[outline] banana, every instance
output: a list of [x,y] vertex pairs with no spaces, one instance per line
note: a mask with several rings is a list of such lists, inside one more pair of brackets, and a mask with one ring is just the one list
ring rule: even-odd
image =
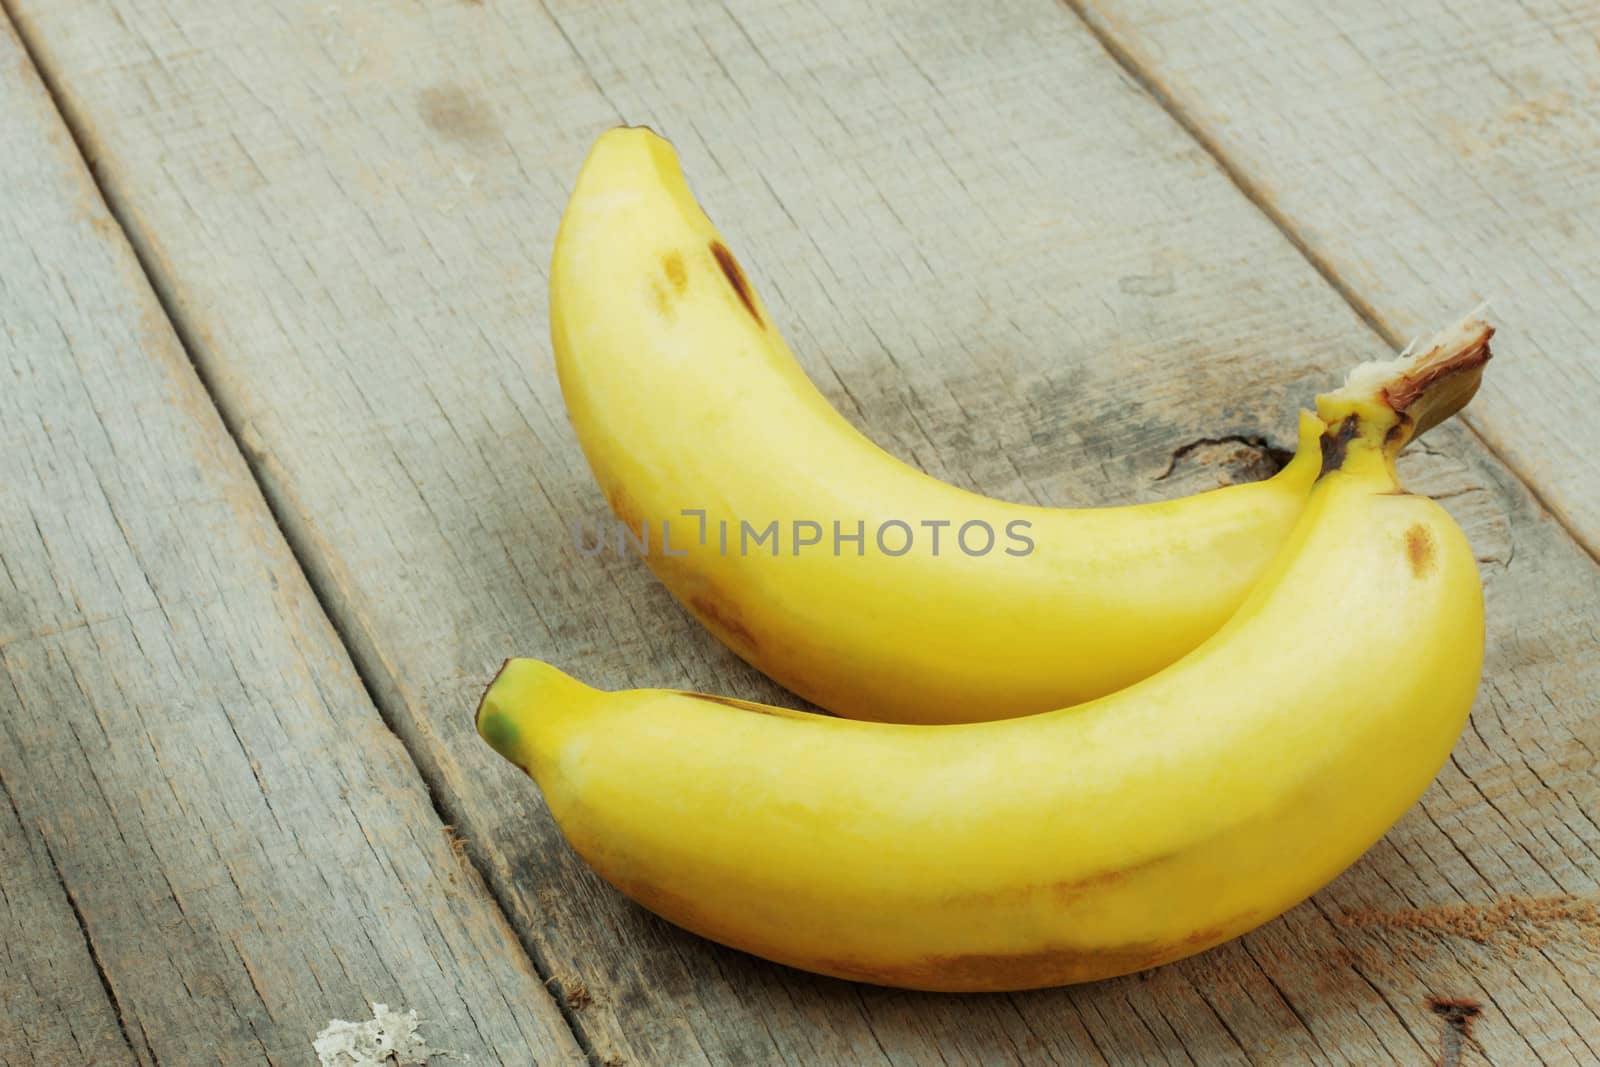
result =
[[[612,529],[611,550],[638,552],[682,604],[732,651],[788,689],[836,714],[912,724],[1028,714],[1077,703],[1117,690],[1169,665],[1210,636],[1242,602],[1292,528],[1316,477],[1318,420],[1302,416],[1297,457],[1272,479],[1144,506],[1073,510],[1018,505],[962,491],[913,469],[875,446],[834,410],[801,369],[727,245],[693,199],[670,144],[644,128],[618,128],[601,136],[585,163],[559,230],[550,279],[552,334],[560,383],[573,427],[612,510],[627,530]],[[585,552],[605,549],[606,527],[574,532]]]
[[1131,687],[1078,707],[1026,717],[931,728],[841,719],[698,694],[657,690],[599,692],[536,660],[508,660],[479,705],[476,728],[492,747],[533,776],[572,847],[605,879],[645,907],[707,938],[786,964],[842,978],[930,991],[1012,990],[1097,979],[1153,966],[1206,949],[1274,917],[1323,886],[1375,842],[1425,790],[1463,728],[1479,682],[1484,642],[1483,596],[1467,538],[1439,505],[1399,487],[1393,457],[1413,434],[1464,402],[1487,355],[1487,328],[1470,326],[1472,341],[1353,378],[1345,389],[1319,399],[1324,467],[1302,516],[1256,588],[1225,626],[1181,661]]

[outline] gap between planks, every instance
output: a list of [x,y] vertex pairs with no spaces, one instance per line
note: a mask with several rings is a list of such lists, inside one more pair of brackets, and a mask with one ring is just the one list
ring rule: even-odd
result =
[[[385,694],[388,688],[377,684],[369,667],[369,660],[347,629],[343,614],[332,604],[326,574],[316,564],[316,554],[284,519],[282,507],[261,470],[258,452],[249,446],[234,415],[221,400],[202,361],[196,359],[194,338],[159,272],[153,268],[137,229],[128,223],[120,201],[104,183],[96,159],[86,151],[79,123],[59,92],[52,73],[41,60],[22,23],[12,11],[8,0],[0,0],[0,17],[5,17],[85,165],[97,193],[106,205],[184,353],[244,462],[295,562],[351,662],[364,691],[407,756],[442,824],[451,828],[459,822],[444,803],[432,779],[423,773],[415,751],[395,725],[395,717]],[[465,853],[543,984],[550,991],[563,1020],[588,1062],[595,1067],[603,1067],[602,1060],[552,967],[515,920],[473,842],[467,840]],[[134,1048],[125,1023],[124,1008],[111,987],[84,920],[45,841],[50,861],[79,925],[85,944],[113,1009],[124,1041]]]
[[[1315,251],[1259,185],[1225,153],[1221,146],[1193,119],[1150,69],[1143,65],[1098,24],[1084,9],[1082,0],[1059,0],[1101,47],[1108,57],[1183,130],[1189,138],[1201,147],[1234,186],[1271,223],[1341,299],[1384,342],[1397,351],[1410,340],[1388,325],[1378,311],[1341,277],[1333,265]],[[1468,410],[1457,417],[1481,447],[1528,491],[1539,506],[1588,556],[1600,564],[1600,544],[1592,544],[1550,502],[1532,478],[1495,447],[1476,426]]]

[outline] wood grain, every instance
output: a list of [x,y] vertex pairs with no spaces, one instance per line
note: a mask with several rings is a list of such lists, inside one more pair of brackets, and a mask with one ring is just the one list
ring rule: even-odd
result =
[[[132,1050],[120,1031],[115,1009],[100,979],[85,938],[42,838],[26,829],[8,795],[0,810],[0,1065],[7,1067],[85,1063],[115,1065],[136,1063]],[[0,133],[0,144],[15,143]],[[7,120],[0,117],[0,132]]]
[[[569,528],[605,514],[564,418],[546,341],[544,268],[567,187],[593,135],[620,119],[649,123],[678,141],[694,183],[812,373],[839,408],[892,450],[943,478],[1006,497],[1065,505],[1155,499],[1216,484],[1261,458],[1230,436],[1291,444],[1294,410],[1350,363],[1387,349],[1280,233],[1066,10],[1045,0],[963,4],[768,2],[734,6],[448,3],[388,8],[144,0],[57,5],[9,0],[289,534],[388,713],[527,939],[536,946],[598,1060],[633,1063],[1432,1063],[1447,1045],[1496,1062],[1582,1062],[1600,1043],[1587,931],[1560,920],[1479,945],[1439,919],[1516,896],[1579,901],[1595,896],[1595,822],[1596,565],[1468,433],[1444,427],[1406,465],[1415,486],[1448,498],[1482,556],[1492,616],[1489,675],[1469,735],[1426,800],[1341,880],[1279,922],[1196,959],[1119,981],[1019,996],[935,997],[846,985],[767,965],[680,933],[631,906],[592,877],[561,842],[533,789],[472,736],[468,714],[482,685],[507,653],[543,656],[598,684],[694,686],[756,699],[784,699],[696,628],[633,558],[580,559]],[[1483,1001],[1469,1041],[1429,1004],[1433,997]]]
[[455,854],[413,764],[378,714],[289,551],[15,37],[0,23],[0,472],[0,934],[0,1062],[17,1065],[310,1063],[312,1039],[331,1017],[367,1018],[369,999],[418,1010],[432,1043],[479,1062],[557,1062],[579,1058],[571,1035],[492,897]]
[[1233,167],[1253,196],[1282,221],[1390,338],[1407,338],[1440,319],[1487,299],[1504,329],[1501,349],[1518,370],[1492,376],[1468,416],[1470,423],[1535,489],[1590,551],[1600,558],[1600,435],[1594,416],[1600,395],[1600,167],[1600,6],[1578,0],[1433,0],[1401,4],[1369,0],[1331,6],[1295,0],[1069,0]]

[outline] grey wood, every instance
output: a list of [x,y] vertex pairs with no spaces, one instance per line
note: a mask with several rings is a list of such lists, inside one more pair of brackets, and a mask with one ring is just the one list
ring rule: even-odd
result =
[[18,42],[0,19],[0,402],[0,925],[0,1061],[16,1065],[311,1063],[313,1037],[332,1017],[367,1018],[369,999],[418,1010],[432,1044],[481,1063],[577,1060],[574,1040],[493,898],[454,852],[415,767],[382,721],[293,558]]
[[[47,846],[38,833],[29,834],[8,798],[0,807],[0,1065],[7,1067],[77,1064],[135,1064],[131,1048],[121,1033],[114,1008],[100,980],[85,937],[52,864]],[[6,120],[0,116],[0,144],[12,143],[3,133]],[[0,779],[0,795],[6,792]]]
[[1402,339],[1483,299],[1508,326],[1501,348],[1522,369],[1489,380],[1467,419],[1563,520],[1593,555],[1600,556],[1600,434],[1592,414],[1600,400],[1600,166],[1600,6],[1580,0],[1431,0],[1401,4],[1372,0],[1325,5],[1306,0],[1069,0],[1236,170],[1253,196],[1284,223],[1386,334]]
[[[1457,1054],[1508,1063],[1592,1060],[1600,1035],[1585,929],[1567,920],[1503,923],[1487,945],[1459,935],[1510,899],[1558,916],[1596,895],[1596,564],[1465,430],[1444,427],[1406,465],[1416,487],[1445,496],[1481,552],[1491,605],[1490,670],[1472,729],[1429,797],[1346,876],[1282,920],[1199,958],[1121,981],[1017,996],[935,997],[850,986],[770,966],[680,933],[628,904],[589,874],[560,841],[533,789],[473,737],[468,714],[491,672],[508,653],[546,656],[597,684],[694,686],[756,699],[784,699],[696,628],[634,558],[579,559],[568,524],[599,520],[604,508],[565,422],[546,342],[544,268],[567,187],[591,138],[618,119],[650,123],[679,142],[693,181],[811,371],[842,410],[890,449],[942,477],[1006,497],[1069,505],[1161,498],[1261,468],[1259,451],[1227,437],[1291,444],[1294,407],[1385,344],[1067,10],[1051,3],[771,2],[733,6],[450,3],[404,7],[141,0],[58,5],[10,0],[265,487],[387,711],[601,1060],[632,1063],[1426,1063]],[[1481,1000],[1478,1018],[1429,998]],[[1514,355],[1491,369],[1497,379],[1525,373]]]

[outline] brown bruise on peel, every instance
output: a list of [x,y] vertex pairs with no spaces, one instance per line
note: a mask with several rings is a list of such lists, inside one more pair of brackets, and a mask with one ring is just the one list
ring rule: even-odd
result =
[[649,536],[641,531],[648,529],[648,524],[630,495],[619,484],[608,488],[605,493],[609,505],[615,518],[637,536]]
[[[592,843],[574,839],[573,844],[586,861],[620,892],[645,909],[701,937],[772,961],[848,980],[899,988],[941,992],[991,992],[1051,987],[1110,978],[1152,968],[1202,952],[1253,928],[1266,918],[1258,913],[1242,913],[1175,939],[1098,947],[1068,945],[1018,952],[939,954],[900,960],[797,957],[781,943],[763,938],[760,931],[742,927],[719,910],[705,907],[700,900],[640,876],[636,867],[631,877],[615,877],[604,850],[587,847]],[[1024,897],[1049,892],[1059,900],[1070,899],[1077,891],[1109,886],[1162,861],[1158,859],[1061,883],[1020,891]],[[1019,891],[997,890],[988,894],[960,894],[947,899],[960,909],[984,897],[1011,902]],[[742,706],[742,702],[701,694],[683,694]],[[776,708],[783,714],[803,715]]]
[[738,650],[752,654],[759,648],[759,643],[748,628],[744,626],[737,609],[720,598],[708,592],[693,595],[689,599],[689,607],[705,625]]
[[674,315],[674,308],[672,295],[667,288],[657,279],[652,279],[651,286],[655,307],[661,317],[670,321]]
[[1090,892],[1104,890],[1122,883],[1130,878],[1175,858],[1169,854],[1154,857],[1122,867],[1108,869],[1068,880],[1035,883],[1022,886],[956,895],[947,898],[950,902],[964,906],[1010,906],[1019,901],[1047,895],[1058,905],[1065,905]]
[[759,327],[765,327],[762,319],[755,306],[753,294],[739,264],[727,247],[719,240],[713,240],[710,245],[711,253],[740,301]]
[[[692,613],[720,639],[742,655],[754,655],[761,646],[755,635],[744,625],[739,609],[713,589],[704,588],[705,583],[695,572],[689,560],[678,557],[676,548],[672,556],[664,555],[664,546],[651,541],[646,557],[646,564],[668,584]],[[664,529],[662,524],[650,525],[635,501],[619,482],[605,485],[604,492],[614,517],[636,536],[649,529],[659,533]],[[686,575],[696,585],[703,586],[699,592],[685,595],[680,584]],[[652,533],[642,533],[643,537],[652,537]]]
[[1359,434],[1359,416],[1349,415],[1339,422],[1337,426],[1326,429],[1320,439],[1322,458],[1322,470],[1319,478],[1343,467],[1349,443]]
[[1386,433],[1384,439],[1384,445],[1386,449],[1395,452],[1409,440],[1413,422],[1410,416],[1403,412],[1397,412],[1398,420]]
[[688,280],[686,267],[682,254],[675,250],[664,254],[661,260],[663,271],[674,292],[680,295],[685,292]]
[[650,282],[655,308],[660,316],[669,321],[674,317],[676,301],[683,296],[687,288],[688,276],[683,254],[674,250],[662,254],[660,262],[665,281],[660,277],[651,277]]
[[816,967],[839,977],[891,987],[948,992],[996,992],[1051,987],[1105,979],[1153,968],[1197,953],[1228,939],[1228,929],[1210,926],[1171,943],[1151,943],[1091,949],[1069,947],[1014,953],[939,955],[890,964],[845,959],[815,962]]
[[660,261],[665,282],[659,277],[651,277],[651,287],[657,312],[665,319],[671,320],[674,316],[676,302],[687,290],[688,276],[683,254],[675,250],[663,254]]
[[1435,546],[1432,533],[1424,525],[1417,523],[1407,529],[1405,536],[1407,558],[1413,575],[1418,578],[1423,578],[1432,570],[1435,556]]
[[1155,967],[1204,951],[1257,924],[1257,916],[1245,915],[1201,929],[1176,940],[1091,948],[1070,945],[1013,953],[936,954],[898,961],[795,957],[780,944],[762,940],[756,932],[738,927],[693,899],[642,879],[614,879],[598,867],[599,872],[629,899],[672,923],[715,942],[767,959],[844,979],[898,988],[948,992],[990,992],[1050,987],[1109,978]]

